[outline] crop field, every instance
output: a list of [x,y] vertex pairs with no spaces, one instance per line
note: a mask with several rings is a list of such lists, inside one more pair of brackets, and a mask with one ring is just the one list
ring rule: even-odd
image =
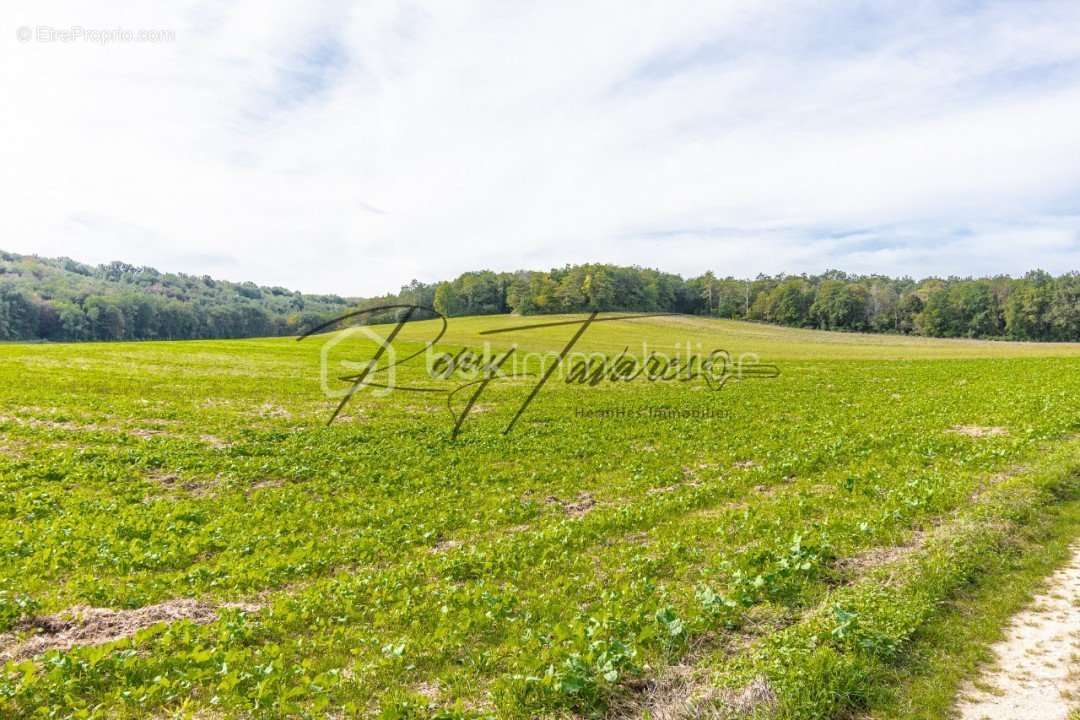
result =
[[[470,377],[431,378],[423,351],[439,322],[408,323],[394,341],[397,356],[422,353],[396,368],[396,390],[362,387],[327,426],[338,399],[326,397],[320,378],[325,348],[331,387],[341,390],[342,359],[370,359],[377,345],[358,333],[263,340],[1,345],[0,353],[0,718],[325,718],[804,717],[901,716],[903,687],[926,666],[932,629],[959,598],[1034,549],[1080,495],[1080,345],[1004,343],[831,333],[678,316],[615,320],[591,325],[574,349],[605,354],[728,350],[730,358],[776,366],[778,376],[737,374],[721,385],[698,378],[581,383],[553,374],[507,433],[503,433],[541,376],[529,363],[483,387],[456,435],[446,396]],[[436,350],[518,346],[516,357],[560,352],[576,330],[573,325],[485,335],[483,331],[566,318],[452,318]],[[454,394],[449,403],[459,413],[477,384]]]

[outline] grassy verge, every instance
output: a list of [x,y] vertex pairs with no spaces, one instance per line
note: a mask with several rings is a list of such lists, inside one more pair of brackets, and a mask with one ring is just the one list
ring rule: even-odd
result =
[[[1004,637],[1004,631],[1011,617],[1022,610],[1058,566],[1067,561],[1080,530],[1080,501],[1072,500],[1052,509],[1042,523],[1025,529],[1014,541],[1023,547],[1023,553],[998,556],[977,585],[959,593],[955,599],[943,605],[943,612],[914,635],[911,651],[904,665],[894,669],[887,681],[887,690],[871,707],[870,717],[882,720],[934,720],[947,717],[962,683],[976,676],[982,664],[992,660],[991,645]],[[1080,719],[1080,709],[1069,717]]]
[[1040,582],[1065,556],[1080,517],[1080,444],[1072,442],[1042,460],[1035,468],[996,485],[938,527],[923,547],[900,560],[878,568],[853,585],[836,589],[798,623],[759,642],[745,655],[718,662],[713,681],[735,692],[764,679],[775,693],[775,700],[754,708],[759,716],[785,718],[832,718],[866,713],[883,718],[945,718],[959,684],[987,657],[987,644],[998,638],[1009,615],[1020,608]]

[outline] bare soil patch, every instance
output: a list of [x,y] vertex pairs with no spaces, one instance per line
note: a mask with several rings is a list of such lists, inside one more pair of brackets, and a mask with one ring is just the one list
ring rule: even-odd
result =
[[130,434],[141,439],[148,439],[162,435],[164,435],[166,431],[160,429],[146,428],[135,428],[127,431]]
[[668,486],[664,486],[651,488],[645,491],[648,496],[649,495],[665,494],[677,491],[680,487],[677,485],[672,485]]
[[263,478],[252,483],[248,488],[246,492],[249,496],[253,492],[261,490],[279,488],[284,486],[286,481],[280,478]]
[[1000,436],[1008,435],[1008,431],[1005,427],[993,426],[957,425],[949,429],[948,432],[976,438]]
[[156,484],[173,491],[180,490],[196,496],[206,495],[216,483],[212,480],[183,479],[178,474],[169,472],[159,472],[148,475],[147,479]]
[[422,681],[413,686],[413,691],[427,700],[433,703],[438,701],[440,694],[440,688],[437,681],[433,682]]
[[23,452],[27,444],[20,441],[16,441],[9,438],[0,438],[0,455],[5,456],[9,459],[13,460],[17,460],[21,459],[25,456]]
[[103,426],[93,423],[80,423],[70,420],[56,420],[7,415],[0,415],[0,422],[11,422],[19,425],[37,429],[92,432],[104,430],[115,430],[116,428]]
[[715,687],[700,671],[689,665],[672,666],[662,677],[642,683],[637,696],[616,708],[613,717],[623,720],[640,720],[646,718],[653,720],[732,720],[751,717],[756,713],[767,713],[776,706],[777,696],[765,678],[756,678],[744,687],[736,690]]
[[440,554],[459,547],[463,545],[462,541],[450,539],[451,540],[443,540],[435,544],[431,549],[431,553],[436,554]]
[[880,567],[896,563],[920,549],[925,543],[929,536],[926,532],[916,530],[905,544],[899,545],[889,545],[874,547],[846,558],[837,561],[837,567],[842,573],[858,577]]
[[792,616],[779,613],[774,609],[758,606],[749,610],[739,631],[706,636],[688,653],[681,663],[665,669],[656,676],[631,680],[626,686],[628,692],[616,697],[606,716],[610,720],[732,720],[751,717],[771,717],[778,701],[775,691],[763,677],[755,678],[744,687],[736,689],[716,687],[708,664],[702,661],[706,655],[734,656],[745,651],[757,640],[789,625],[795,620]]
[[580,492],[575,500],[569,501],[564,501],[554,496],[549,496],[544,500],[547,504],[560,506],[568,516],[575,519],[584,517],[587,514],[595,507],[596,502],[591,493],[587,492]]
[[202,434],[199,438],[201,442],[205,443],[213,449],[217,449],[217,450],[229,448],[231,444],[213,435],[207,434]]
[[[116,610],[83,606],[75,606],[54,615],[36,617],[23,622],[16,633],[0,636],[0,660],[20,660],[33,657],[52,649],[66,650],[76,646],[104,644],[128,637],[140,630],[157,624],[186,620],[199,624],[205,624],[216,620],[220,607],[237,607],[247,611],[256,611],[257,605],[234,603],[217,606],[192,599],[177,599],[132,610]],[[24,639],[19,639],[27,630],[35,633]]]

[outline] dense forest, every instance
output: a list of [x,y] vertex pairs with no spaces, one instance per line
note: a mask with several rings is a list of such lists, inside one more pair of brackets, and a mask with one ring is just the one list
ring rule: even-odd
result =
[[[0,252],[0,340],[60,340],[179,339],[292,335],[350,310],[395,303],[429,306],[448,316],[502,313],[535,314],[591,311],[668,311],[833,330],[921,334],[926,336],[1080,341],[1080,272],[1056,276],[1034,270],[1019,278],[895,278],[830,271],[819,275],[760,275],[753,279],[721,278],[711,272],[689,279],[652,269],[596,264],[569,266],[545,272],[467,272],[453,280],[430,284],[413,281],[397,293],[368,299],[304,294],[282,288],[215,280],[210,277],[168,273],[118,262],[92,267],[66,258],[50,259]],[[367,322],[390,321],[390,312],[366,317]]]
[[279,287],[260,287],[250,283],[234,283],[205,277],[168,273],[118,262],[92,267],[66,258],[50,259],[0,252],[0,340],[103,340],[221,338],[290,335],[325,318],[346,312],[356,302],[331,295],[306,295]]
[[1019,340],[1080,341],[1080,273],[1072,272],[1056,278],[1042,271],[1031,271],[1018,280],[1004,275],[990,278],[930,278],[919,280],[829,271],[819,275],[758,275],[755,279],[719,278],[711,272],[690,279],[649,269],[590,264],[539,272],[502,273],[474,272],[434,286],[433,307],[448,316],[503,312],[526,314],[602,310],[669,311],[775,323],[790,326],[834,330],[918,334],[937,337],[1000,338]]

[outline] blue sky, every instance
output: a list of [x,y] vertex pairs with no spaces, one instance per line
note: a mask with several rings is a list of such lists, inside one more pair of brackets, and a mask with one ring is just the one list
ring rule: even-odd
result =
[[[471,269],[541,268],[586,261],[642,264],[682,273],[818,272],[829,268],[919,276],[1080,270],[1080,2],[657,3],[346,2],[63,2],[15,0],[4,15],[11,27],[0,39],[0,73],[8,106],[0,116],[6,208],[0,215],[0,248],[100,262],[116,259],[181,271],[352,295],[388,291],[414,278],[432,282]],[[20,27],[172,29],[176,39],[156,43],[20,42]]]

